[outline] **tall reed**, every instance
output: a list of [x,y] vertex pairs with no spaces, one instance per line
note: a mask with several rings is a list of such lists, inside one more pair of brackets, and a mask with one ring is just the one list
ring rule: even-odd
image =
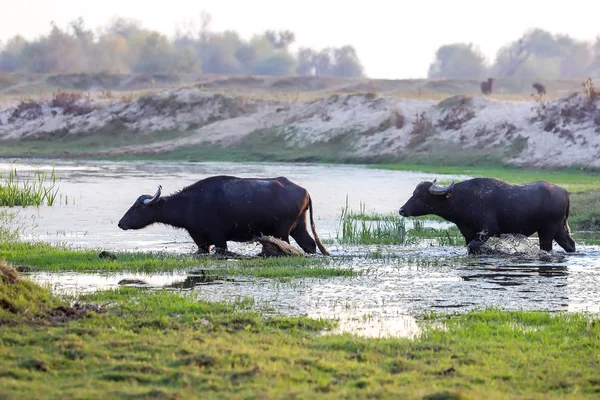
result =
[[346,204],[342,208],[339,223],[339,228],[336,237],[340,244],[404,244],[407,238],[404,220],[398,217],[394,218],[388,215],[370,215],[365,212],[365,204],[361,203],[359,212],[357,213],[350,210],[348,202],[348,196],[346,196]]
[[0,172],[0,206],[7,206],[9,207],[20,206],[24,207],[29,206],[54,205],[58,194],[57,178],[54,167],[51,172],[36,170],[29,179],[23,179],[14,167],[9,170],[8,175],[4,178]]

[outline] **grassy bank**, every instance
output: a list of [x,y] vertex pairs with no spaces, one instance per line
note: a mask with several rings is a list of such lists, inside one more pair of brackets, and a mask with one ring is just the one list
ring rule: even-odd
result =
[[[84,296],[79,301],[104,305],[91,307],[94,311],[75,313],[63,300],[53,297],[44,289],[23,280],[12,281],[4,274],[0,286],[2,326],[0,330],[1,398],[256,398],[436,398],[440,399],[517,398],[596,398],[600,389],[598,353],[600,349],[600,320],[579,314],[556,315],[540,312],[501,312],[493,309],[473,312],[458,317],[428,316],[420,321],[424,332],[416,339],[370,339],[347,335],[317,333],[333,327],[336,322],[298,317],[267,317],[251,310],[252,302],[244,299],[227,303],[209,303],[197,300],[192,294],[182,295],[171,292],[126,288]],[[10,300],[16,296],[23,299],[17,306]]]
[[575,168],[551,170],[547,169],[523,169],[505,166],[498,166],[438,165],[396,164],[379,164],[370,166],[370,168],[404,171],[416,171],[430,173],[460,175],[466,175],[474,177],[491,177],[513,183],[525,183],[540,180],[546,180],[555,184],[566,187],[571,193],[583,192],[594,189],[600,189],[600,171],[589,171]]
[[11,263],[27,271],[66,271],[89,272],[167,272],[197,270],[209,270],[213,273],[234,276],[249,276],[271,278],[298,277],[319,277],[352,276],[356,274],[352,269],[340,267],[334,260],[319,256],[311,257],[289,257],[267,258],[233,259],[228,260],[210,256],[178,255],[151,253],[110,253],[115,257],[100,258],[100,252],[91,250],[77,250],[62,246],[55,246],[43,243],[31,243],[14,240],[0,241],[0,259],[5,259]]

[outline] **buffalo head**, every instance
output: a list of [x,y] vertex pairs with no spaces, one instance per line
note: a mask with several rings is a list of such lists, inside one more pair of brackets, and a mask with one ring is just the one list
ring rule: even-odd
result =
[[440,186],[436,185],[436,179],[432,182],[421,182],[415,189],[411,198],[400,208],[399,213],[402,216],[406,217],[427,215],[428,214],[432,214],[441,207],[441,203],[450,196],[454,187],[454,180],[449,186]]
[[160,203],[160,199],[162,187],[160,184],[157,191],[154,196],[148,195],[144,195],[140,196],[125,214],[118,223],[118,227],[124,230],[133,229],[141,229],[155,222],[156,220],[156,215],[158,211],[156,206]]

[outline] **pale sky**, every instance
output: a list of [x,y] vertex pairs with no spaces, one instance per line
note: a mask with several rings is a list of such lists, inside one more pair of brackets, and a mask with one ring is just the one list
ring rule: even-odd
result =
[[537,27],[556,33],[563,33],[582,40],[594,40],[600,33],[600,4],[590,0],[553,1],[549,0],[504,0],[495,2],[467,0],[378,0],[362,1],[300,0],[295,2],[280,0],[174,0],[163,1],[123,0],[23,0],[17,1],[1,0],[10,4],[2,5],[0,15],[0,40],[4,40],[18,33],[29,39],[49,32],[51,20],[64,28],[71,21],[81,16],[89,28],[95,29],[106,24],[111,18],[117,16],[136,19],[146,28],[156,30],[172,36],[179,25],[189,18],[198,21],[202,9],[212,15],[212,30],[217,31],[228,29],[237,30],[244,39],[268,29],[289,29],[296,33],[296,46],[320,48],[350,44],[355,47],[369,77],[374,78],[400,79],[425,77],[435,52],[440,45],[456,42],[471,42],[479,46],[485,56],[492,60],[501,46],[520,37],[528,28]]

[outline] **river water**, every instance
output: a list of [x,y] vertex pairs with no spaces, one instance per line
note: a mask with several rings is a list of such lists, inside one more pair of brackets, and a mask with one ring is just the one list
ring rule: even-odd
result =
[[[417,330],[414,315],[432,310],[460,312],[488,306],[519,310],[581,311],[600,312],[600,247],[578,245],[578,253],[566,255],[556,244],[554,257],[532,257],[498,256],[466,257],[466,248],[462,246],[439,246],[424,243],[414,246],[352,246],[326,245],[337,265],[359,271],[358,277],[318,279],[312,278],[294,279],[289,282],[255,278],[225,279],[218,277],[207,282],[190,273],[172,273],[145,275],[126,273],[31,273],[30,277],[40,283],[50,284],[56,292],[73,293],[116,287],[121,279],[139,278],[146,282],[146,287],[157,288],[183,282],[183,290],[193,290],[206,300],[229,300],[250,295],[263,310],[281,314],[340,318],[341,329],[369,336],[414,334]],[[25,160],[0,161],[0,172],[5,173],[13,166],[20,172],[55,169],[60,181],[61,204],[48,207],[17,209],[20,223],[25,225],[24,238],[57,244],[62,243],[75,247],[119,251],[156,251],[174,253],[192,253],[196,248],[186,232],[159,225],[136,231],[122,231],[116,226],[119,220],[140,194],[153,194],[160,183],[166,195],[207,176],[225,174],[246,177],[266,177],[285,176],[308,190],[313,200],[316,227],[322,239],[335,238],[339,227],[340,212],[347,199],[351,209],[358,210],[362,202],[367,210],[382,213],[395,212],[408,199],[418,182],[442,177],[428,173],[377,170],[359,166],[263,163],[114,162]],[[244,253],[259,252],[258,246],[228,242],[230,250]],[[368,257],[374,251],[390,255],[381,257]],[[467,176],[445,176],[442,178],[463,178]]]

